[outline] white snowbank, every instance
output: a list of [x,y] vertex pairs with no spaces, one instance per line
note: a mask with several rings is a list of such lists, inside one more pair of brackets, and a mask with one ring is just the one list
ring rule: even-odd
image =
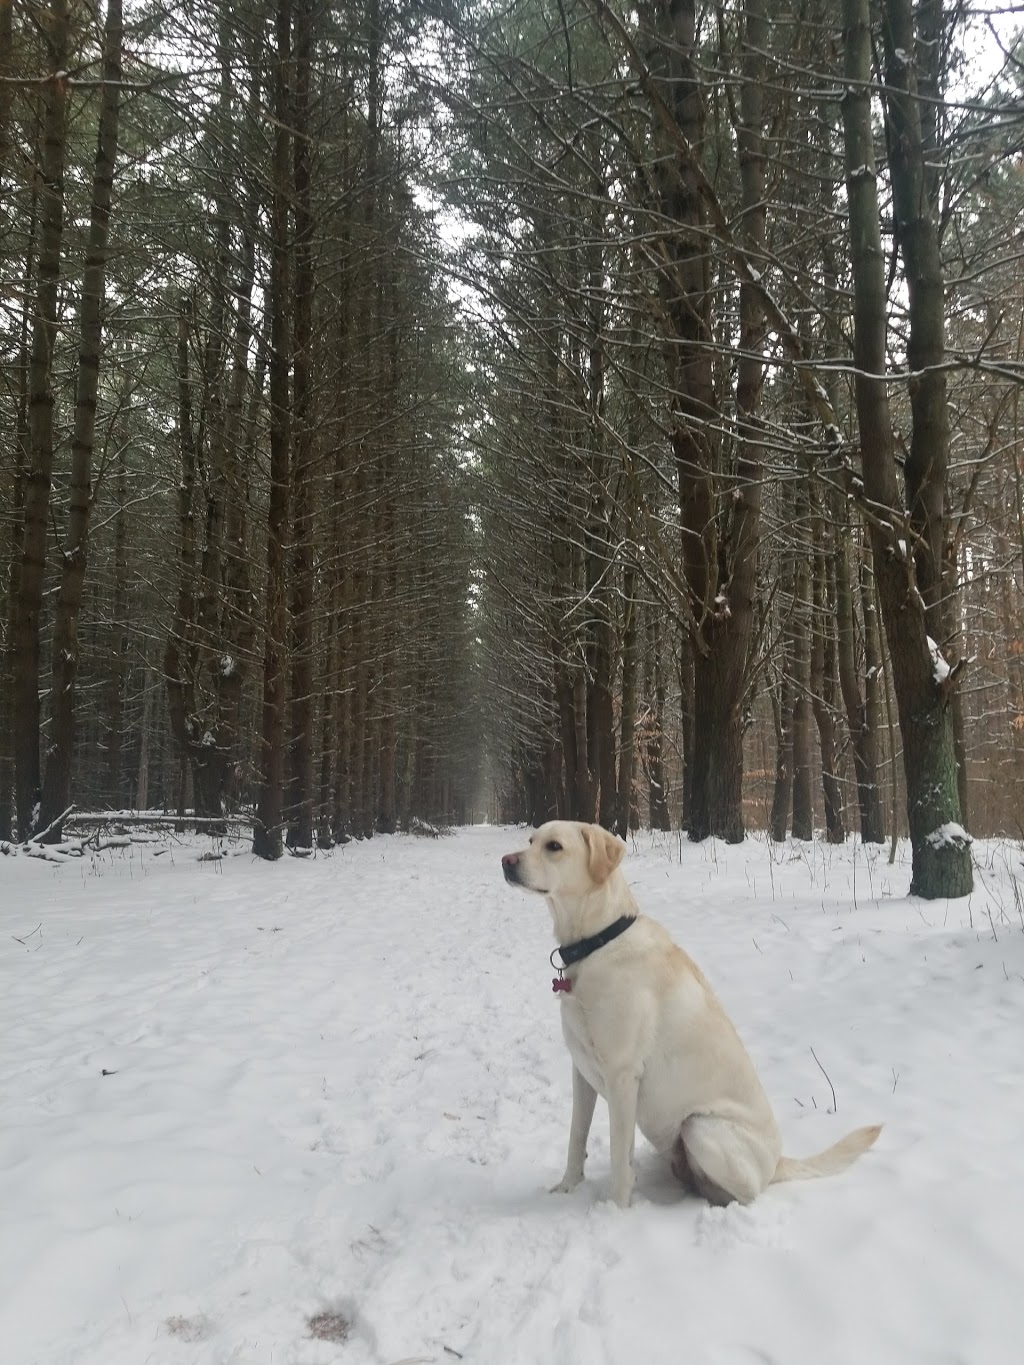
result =
[[[625,1213],[607,1205],[607,1115],[599,1105],[586,1184],[569,1197],[544,1192],[562,1172],[569,1114],[569,1070],[550,984],[551,935],[544,904],[504,886],[497,859],[523,842],[523,833],[481,828],[444,839],[381,838],[310,860],[197,862],[195,841],[156,859],[142,846],[61,866],[0,858],[0,996],[4,1005],[0,1148],[0,1340],[11,1365],[385,1365],[413,1361],[476,1365],[726,1365],[909,1365],[942,1361],[1010,1365],[1024,1335],[1020,1229],[1024,1224],[1024,936],[1013,898],[1020,851],[976,845],[986,864],[984,890],[949,905],[906,901],[909,871],[859,847],[690,845],[644,835],[624,866],[643,906],[664,921],[707,971],[748,1044],[776,1106],[788,1153],[812,1153],[860,1123],[885,1122],[879,1145],[841,1178],[772,1188],[751,1208],[714,1209],[681,1195],[658,1158],[638,1140],[635,1206]],[[309,1322],[325,1312],[350,1325],[344,1344],[313,1339]]]

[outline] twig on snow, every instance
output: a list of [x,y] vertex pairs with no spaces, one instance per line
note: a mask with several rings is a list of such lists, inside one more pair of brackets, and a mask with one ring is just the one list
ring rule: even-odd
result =
[[810,1050],[815,1061],[829,1085],[832,1096],[833,1105],[832,1112],[837,1113],[837,1103],[834,1088],[828,1075],[814,1051],[812,1046]]

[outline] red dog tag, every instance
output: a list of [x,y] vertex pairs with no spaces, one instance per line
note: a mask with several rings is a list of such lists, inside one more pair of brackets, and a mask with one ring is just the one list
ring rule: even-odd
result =
[[553,993],[564,992],[570,993],[572,989],[571,981],[567,978],[563,977],[557,977],[552,980],[552,989]]

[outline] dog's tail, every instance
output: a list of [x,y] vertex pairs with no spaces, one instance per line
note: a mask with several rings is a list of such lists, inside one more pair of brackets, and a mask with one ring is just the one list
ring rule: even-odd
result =
[[856,1129],[827,1149],[811,1157],[800,1159],[780,1157],[774,1174],[770,1183],[830,1176],[842,1172],[875,1143],[881,1131],[881,1124]]

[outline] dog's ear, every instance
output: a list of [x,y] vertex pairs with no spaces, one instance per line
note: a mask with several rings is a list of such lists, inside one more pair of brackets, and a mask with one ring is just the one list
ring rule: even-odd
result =
[[592,882],[596,885],[604,884],[623,858],[626,848],[624,843],[608,831],[596,825],[584,824],[581,828],[581,835],[588,850],[588,869]]

